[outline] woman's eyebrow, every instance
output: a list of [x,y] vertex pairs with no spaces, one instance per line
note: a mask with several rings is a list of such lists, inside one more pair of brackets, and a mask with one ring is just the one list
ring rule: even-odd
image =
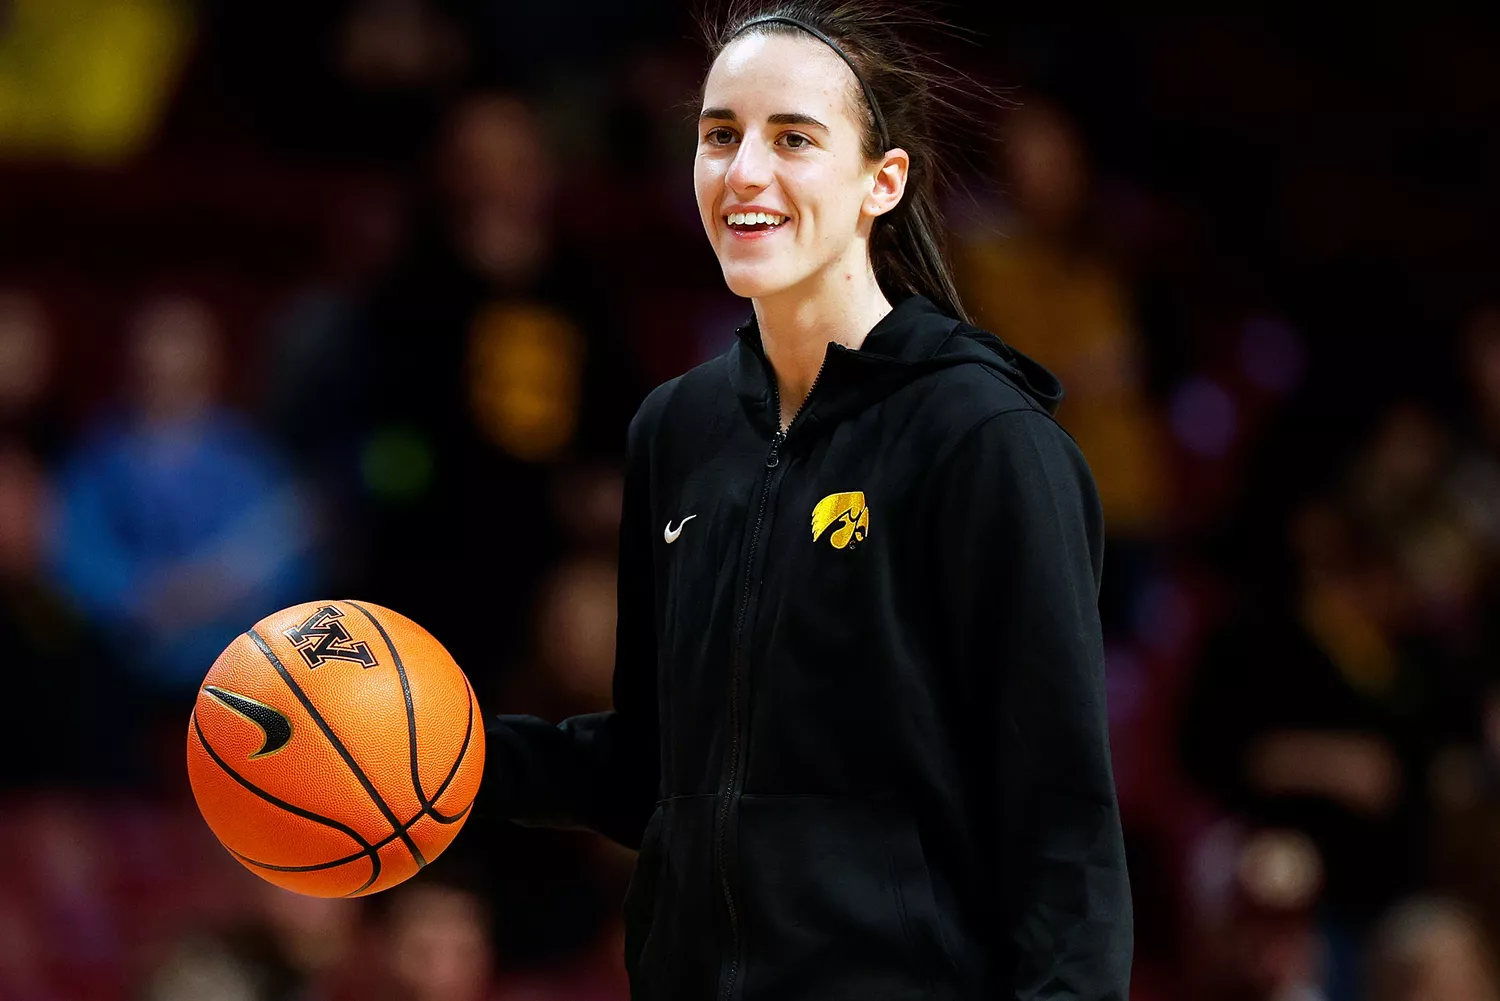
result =
[[[767,123],[775,125],[795,125],[816,127],[826,132],[830,131],[827,125],[807,114],[798,112],[781,112],[767,116]],[[699,116],[700,121],[712,120],[738,122],[738,117],[732,109],[720,107],[704,108]]]
[[767,119],[768,123],[780,125],[794,125],[811,126],[821,129],[826,132],[830,131],[825,124],[813,117],[804,113],[792,112],[770,114]]

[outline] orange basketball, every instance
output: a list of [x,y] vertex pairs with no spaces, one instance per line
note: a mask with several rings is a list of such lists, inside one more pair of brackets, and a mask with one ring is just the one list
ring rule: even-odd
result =
[[466,677],[441,644],[417,624],[393,611],[365,602],[342,600],[305,603],[275,612],[234,640],[214,662],[198,694],[188,730],[187,763],[192,790],[203,816],[223,845],[252,872],[281,887],[315,896],[357,896],[383,890],[409,878],[446,848],[465,822],[481,782],[485,747],[481,713]]

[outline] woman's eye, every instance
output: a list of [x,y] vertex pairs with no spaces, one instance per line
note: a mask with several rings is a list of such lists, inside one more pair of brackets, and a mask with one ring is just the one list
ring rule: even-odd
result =
[[787,133],[782,138],[788,148],[799,149],[809,145],[811,141],[807,137],[797,133]]
[[709,143],[717,145],[724,145],[733,141],[734,137],[734,133],[726,128],[720,127],[709,130],[705,137]]

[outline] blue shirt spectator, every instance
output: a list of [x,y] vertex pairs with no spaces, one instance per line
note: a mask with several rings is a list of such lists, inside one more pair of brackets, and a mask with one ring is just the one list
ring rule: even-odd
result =
[[310,597],[316,578],[311,511],[272,446],[238,415],[211,399],[218,347],[211,321],[197,303],[168,299],[148,310],[134,341],[137,407],[104,423],[63,465],[52,563],[62,588],[120,645],[122,657],[151,687],[166,692],[195,687],[224,646],[264,615]]

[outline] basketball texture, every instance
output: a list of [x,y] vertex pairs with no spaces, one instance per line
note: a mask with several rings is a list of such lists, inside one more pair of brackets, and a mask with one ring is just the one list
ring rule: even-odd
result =
[[188,729],[187,767],[197,805],[220,842],[246,867],[276,885],[314,896],[358,896],[386,889],[412,876],[445,849],[463,825],[478,791],[484,764],[484,734],[479,706],[466,678],[444,647],[420,626],[397,613],[366,602],[341,600],[304,603],[272,614],[233,641],[215,661],[199,691]]

